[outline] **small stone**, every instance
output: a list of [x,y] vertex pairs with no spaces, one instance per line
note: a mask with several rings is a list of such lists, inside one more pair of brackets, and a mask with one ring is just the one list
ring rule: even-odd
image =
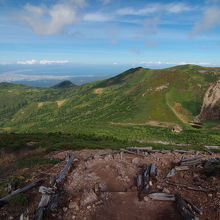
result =
[[149,202],[150,200],[148,196],[145,196],[144,199],[145,202]]
[[212,198],[210,197],[214,196],[212,194],[208,194],[208,197]]
[[169,195],[170,191],[166,188],[164,188],[163,191],[164,193],[168,193]]
[[78,206],[77,202],[75,202],[71,201],[69,204],[69,209],[72,209],[79,210],[79,206]]
[[198,177],[199,175],[195,173],[193,173],[193,177]]
[[94,193],[94,191],[88,193],[84,193],[83,195],[80,203],[82,206],[86,206],[86,205],[97,201],[98,199],[97,195]]
[[66,207],[64,207],[63,210],[65,212],[69,209]]
[[157,188],[160,190],[164,189],[161,187],[163,186],[158,185],[157,184]]
[[105,156],[104,160],[107,161],[109,161],[113,159],[112,155],[108,155],[106,156]]
[[135,157],[137,158],[132,159],[132,163],[136,165],[138,165],[140,162],[140,158],[139,158]]
[[91,209],[91,206],[87,206],[87,209]]
[[72,219],[75,219],[76,217],[77,216],[72,216]]
[[9,220],[13,220],[14,218],[15,217],[11,216],[10,215]]

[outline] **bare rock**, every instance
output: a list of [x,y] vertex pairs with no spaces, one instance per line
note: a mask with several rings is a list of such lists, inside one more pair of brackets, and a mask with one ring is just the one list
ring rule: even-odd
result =
[[93,192],[95,191],[90,191],[92,192],[84,193],[81,199],[80,205],[83,206],[85,206],[92,203],[96,202],[98,199],[97,195]]
[[145,196],[144,199],[145,202],[149,202],[150,200],[151,199],[147,196]]
[[203,103],[200,114],[197,116],[196,121],[209,120],[215,120],[219,119],[220,111],[220,80],[218,80],[218,81],[212,84],[208,89],[205,94],[203,101]]
[[66,207],[64,207],[63,210],[65,212],[67,212],[68,208]]
[[108,154],[110,155],[105,156],[104,160],[107,161],[113,160],[113,159],[112,155]]
[[169,193],[171,192],[166,188],[164,188],[162,192],[170,194]]
[[69,209],[73,209],[77,211],[78,209],[79,211],[79,207],[77,202],[70,201],[69,205]]
[[135,157],[137,158],[132,159],[132,163],[136,165],[138,165],[140,162],[140,158],[139,158]]

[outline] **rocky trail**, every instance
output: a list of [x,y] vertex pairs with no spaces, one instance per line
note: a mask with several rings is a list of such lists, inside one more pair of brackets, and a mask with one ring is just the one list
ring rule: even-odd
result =
[[[50,195],[50,200],[44,208],[44,212],[42,217],[37,219],[61,219],[70,220],[74,219],[97,220],[143,220],[161,220],[167,219],[171,220],[186,219],[201,219],[220,220],[220,173],[210,173],[211,166],[217,161],[219,162],[219,154],[203,152],[183,151],[155,151],[131,148],[126,150],[119,151],[105,150],[90,150],[55,152],[49,154],[48,157],[58,159],[62,161],[49,169],[43,169],[33,175],[35,179],[43,178],[45,181],[40,188],[43,186],[50,190],[44,195]],[[24,214],[21,219],[36,219],[36,213],[43,194],[39,193],[39,186],[29,191],[33,199],[26,208],[22,211]],[[7,205],[0,208],[0,213],[1,219],[19,219],[21,212]],[[55,188],[53,182],[65,167],[67,163],[65,159],[67,155],[75,155],[70,169],[66,170],[65,177]],[[180,211],[186,208],[178,208],[180,204],[178,198],[185,202],[189,202],[186,209],[190,211],[194,217],[186,216]],[[49,208],[52,200],[57,205],[54,209]]]

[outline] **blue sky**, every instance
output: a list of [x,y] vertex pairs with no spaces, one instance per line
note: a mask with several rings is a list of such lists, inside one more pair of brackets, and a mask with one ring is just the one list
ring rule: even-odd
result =
[[106,71],[112,66],[112,71],[122,67],[133,66],[147,66],[157,68],[168,65],[169,66],[187,63],[192,63],[210,66],[220,66],[220,0],[162,0],[158,1],[140,0],[23,0],[0,0],[0,72],[4,65],[15,64],[20,68],[30,68],[30,66],[45,65],[86,65],[101,66],[106,65]]

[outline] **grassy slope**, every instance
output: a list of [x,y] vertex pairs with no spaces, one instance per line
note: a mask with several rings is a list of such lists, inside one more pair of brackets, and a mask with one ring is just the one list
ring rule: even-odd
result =
[[[149,138],[148,132],[150,128],[149,126],[138,126],[138,124],[144,124],[153,121],[165,122],[171,125],[177,123],[186,128],[190,128],[187,122],[193,119],[199,112],[201,105],[203,96],[210,83],[216,80],[220,71],[219,69],[204,68],[198,66],[186,65],[160,70],[154,70],[139,68],[129,70],[115,77],[106,80],[91,83],[63,92],[53,89],[42,89],[26,87],[18,88],[13,93],[14,96],[17,90],[21,92],[15,97],[26,97],[21,99],[26,100],[27,104],[13,111],[8,119],[4,124],[4,127],[12,127],[12,131],[27,132],[41,132],[58,131],[74,133],[95,134],[117,137],[118,134],[126,139],[138,139]],[[59,108],[55,100],[61,100],[64,99],[65,101]],[[154,91],[161,86],[168,86],[160,91]],[[0,100],[6,95],[2,88]],[[131,128],[128,123],[137,124]],[[45,102],[42,106],[37,105],[40,102]],[[151,134],[151,139],[157,138]],[[31,96],[27,91],[31,90]],[[166,139],[164,136],[160,138]],[[8,92],[7,95],[12,94]],[[39,90],[34,92],[33,90]]]

